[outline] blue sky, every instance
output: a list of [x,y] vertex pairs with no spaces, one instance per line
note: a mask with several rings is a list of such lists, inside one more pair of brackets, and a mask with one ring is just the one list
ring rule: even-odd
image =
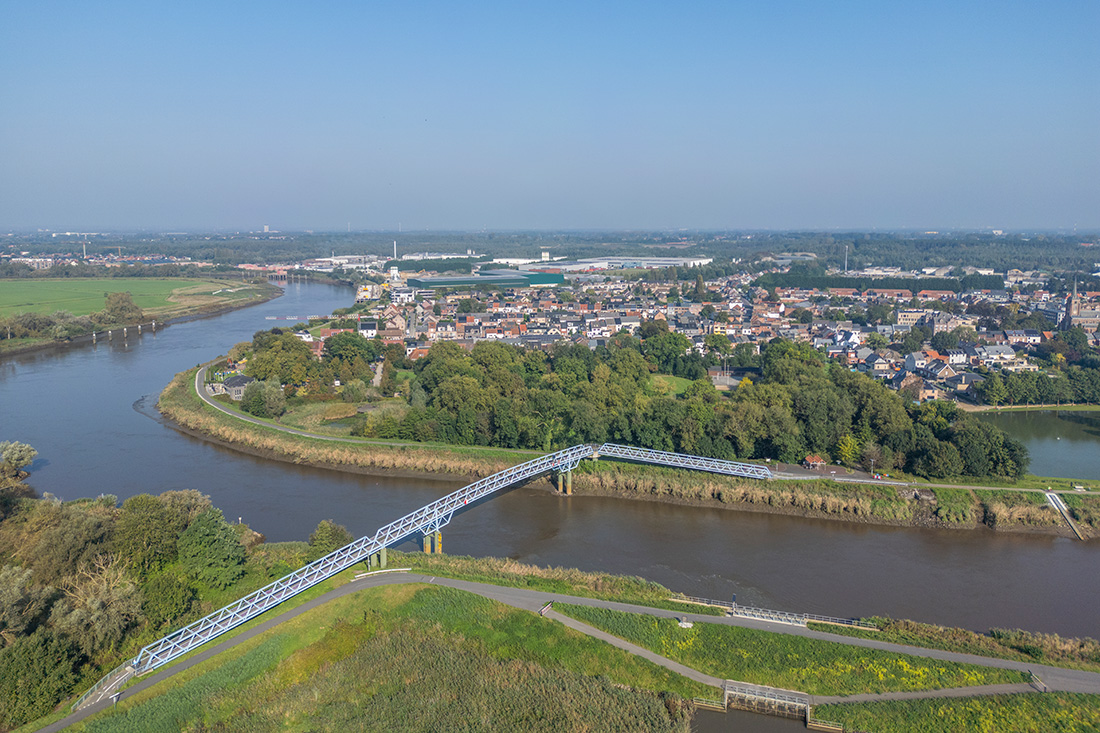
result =
[[926,2],[502,3],[197,3],[35,2],[0,0],[0,229],[255,229],[420,229],[695,228],[772,229],[969,228],[1100,228],[1100,1],[1032,2]]

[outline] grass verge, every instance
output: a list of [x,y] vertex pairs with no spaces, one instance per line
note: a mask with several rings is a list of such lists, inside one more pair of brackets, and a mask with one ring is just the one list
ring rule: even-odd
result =
[[823,695],[835,695],[949,688],[1025,681],[1021,672],[947,662],[732,626],[698,623],[689,629],[680,628],[675,620],[566,604],[554,604],[556,610],[693,668],[718,677]]
[[75,728],[84,731],[265,730],[280,728],[318,730],[376,729],[381,730],[556,730],[687,731],[691,714],[687,696],[714,694],[712,690],[534,614],[513,609],[468,593],[438,586],[410,585],[373,588],[334,600],[174,678],[176,682],[145,691]]
[[809,622],[808,627],[819,631],[840,635],[983,656],[1100,672],[1100,642],[1090,638],[1064,638],[1057,635],[995,628],[986,635],[963,629],[881,617],[864,618],[878,628],[872,629]]
[[953,699],[932,699],[824,705],[814,708],[815,717],[843,724],[846,730],[872,730],[876,733],[941,733],[945,731],[1011,731],[1019,733],[1068,733],[1100,730],[1100,695],[1061,693],[1042,694],[1015,694]]

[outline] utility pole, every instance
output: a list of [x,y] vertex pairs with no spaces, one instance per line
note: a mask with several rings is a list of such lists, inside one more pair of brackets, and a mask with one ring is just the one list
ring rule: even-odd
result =
[[848,245],[846,245],[845,247],[844,270],[846,276],[848,272]]

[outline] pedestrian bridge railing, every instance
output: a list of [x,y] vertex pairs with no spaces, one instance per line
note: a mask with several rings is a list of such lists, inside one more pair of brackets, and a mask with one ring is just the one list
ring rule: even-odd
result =
[[814,614],[781,611],[741,605],[735,603],[678,594],[669,599],[683,602],[722,608],[730,615],[772,622],[804,626],[810,621],[871,629],[877,628],[873,623],[859,619],[845,618]]
[[[455,513],[501,490],[552,472],[570,472],[584,459],[602,457],[760,479],[772,478],[768,467],[607,443],[598,446],[583,444],[564,449],[514,466],[472,483],[381,528],[373,535],[360,538],[282,578],[146,646],[125,666],[131,669],[125,677],[147,673],[200,646],[380,551],[419,534],[428,535],[448,524]],[[95,702],[100,696],[83,695],[75,707]],[[110,680],[106,678],[96,685],[101,686]]]

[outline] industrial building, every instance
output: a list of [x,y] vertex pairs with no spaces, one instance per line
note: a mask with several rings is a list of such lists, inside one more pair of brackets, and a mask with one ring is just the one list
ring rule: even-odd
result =
[[507,270],[480,270],[477,274],[462,276],[418,277],[409,277],[407,283],[408,287],[438,289],[468,287],[474,288],[491,286],[500,287],[539,287],[551,286],[563,283],[565,278],[561,274]]

